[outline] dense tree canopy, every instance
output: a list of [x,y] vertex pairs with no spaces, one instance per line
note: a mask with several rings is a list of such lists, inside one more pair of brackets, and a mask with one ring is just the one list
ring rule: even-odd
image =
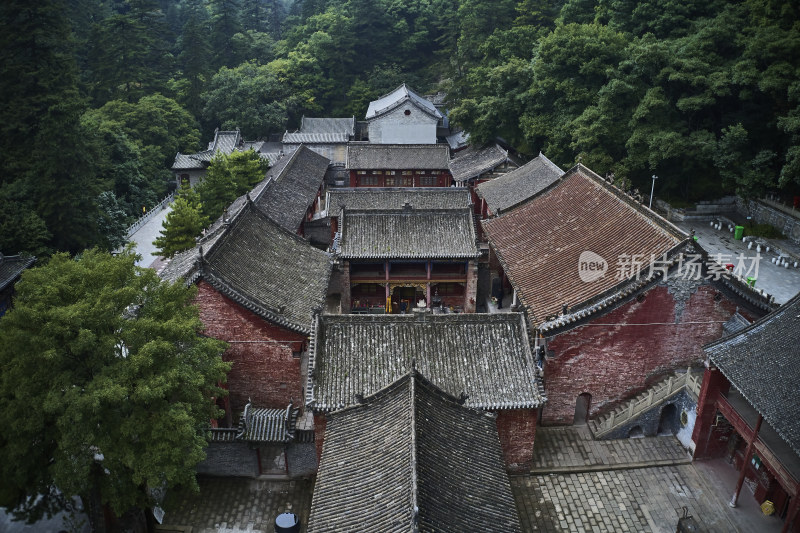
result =
[[[568,0],[554,17],[556,4],[531,0],[517,3],[518,16],[510,26],[482,29],[485,18],[471,0],[462,4],[461,36],[457,55],[466,59],[451,81],[456,100],[450,113],[480,142],[500,135],[520,150],[533,154],[540,149],[565,167],[579,159],[597,171],[631,179],[635,185],[645,186],[654,172],[664,179],[657,182],[665,196],[687,199],[715,197],[730,192],[756,197],[770,190],[799,191],[797,105],[797,62],[788,58],[796,56],[800,30],[797,6],[768,0],[749,0],[736,2],[595,0]],[[511,7],[501,4],[495,16],[509,17]],[[513,34],[532,36],[530,40],[507,38]]]
[[203,459],[208,422],[219,414],[211,398],[224,393],[219,387],[229,367],[220,357],[225,343],[198,335],[202,325],[192,301],[196,290],[160,281],[154,271],[135,267],[135,256],[128,252],[116,257],[93,249],[75,260],[64,254],[54,255],[46,265],[26,270],[17,286],[15,304],[0,323],[0,421],[5,429],[0,434],[0,479],[0,505],[14,507],[35,502],[38,494],[50,494],[53,485],[65,494],[91,499],[93,492],[119,516],[133,508],[146,508],[156,503],[150,490],[169,486],[169,490],[196,489],[195,465]]
[[196,188],[199,201],[199,208],[204,217],[213,221],[223,214],[224,209],[238,197],[249,191],[266,176],[267,164],[259,155],[252,150],[233,152],[229,155],[218,153],[213,159],[203,180]]
[[196,239],[208,224],[210,219],[204,216],[202,206],[197,193],[186,185],[180,189],[172,205],[172,209],[162,223],[162,229],[159,235],[153,243],[157,248],[159,257],[173,257],[176,253],[195,247]]
[[734,192],[753,197],[769,191],[800,193],[800,6],[775,0],[326,0],[111,0],[43,0],[34,4],[10,0],[0,7],[4,31],[0,38],[0,51],[6,75],[0,82],[0,198],[15,205],[0,213],[0,228],[15,228],[13,236],[0,235],[0,243],[9,253],[80,249],[113,241],[105,234],[122,211],[129,217],[162,198],[170,181],[168,169],[176,151],[192,152],[218,128],[239,128],[247,138],[262,138],[298,127],[300,116],[363,116],[368,102],[406,82],[422,93],[446,90],[451,121],[465,129],[476,144],[499,137],[524,154],[534,155],[541,149],[563,167],[580,160],[602,174],[612,173],[641,187],[656,173],[661,195],[689,200]]

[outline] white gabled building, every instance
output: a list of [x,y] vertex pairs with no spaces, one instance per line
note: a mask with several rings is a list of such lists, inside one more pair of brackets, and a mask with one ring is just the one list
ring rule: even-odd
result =
[[433,103],[416,93],[404,84],[377,100],[370,102],[366,116],[369,130],[369,139],[371,143],[382,144],[435,144],[437,140],[437,127],[443,119],[443,115],[437,110]]

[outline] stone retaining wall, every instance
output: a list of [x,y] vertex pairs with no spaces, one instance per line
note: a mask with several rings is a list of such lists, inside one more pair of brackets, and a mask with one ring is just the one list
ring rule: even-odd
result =
[[737,208],[741,213],[750,215],[756,223],[763,224],[769,224],[775,227],[789,239],[800,245],[800,213],[794,216],[788,213],[784,212],[761,201],[752,200],[746,201],[742,199],[737,199]]

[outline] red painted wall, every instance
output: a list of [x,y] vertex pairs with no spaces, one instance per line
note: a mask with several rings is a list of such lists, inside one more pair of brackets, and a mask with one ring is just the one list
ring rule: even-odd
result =
[[[349,170],[349,187],[402,187],[402,185],[386,185],[386,175],[384,171],[379,174],[368,170],[366,174],[360,174],[355,170]],[[437,178],[433,186],[438,187],[449,187],[452,180],[452,176],[449,170],[441,170],[435,171],[425,170],[422,175]],[[411,176],[413,181],[411,187],[426,187],[429,185],[422,185],[421,176],[414,169],[405,169],[414,172]],[[375,176],[376,180],[373,185],[366,185],[361,182],[359,178],[370,178]],[[400,171],[396,171],[396,174],[390,176],[394,178],[409,177],[408,175],[403,176]]]
[[520,409],[518,410],[504,410],[496,411],[497,416],[496,423],[500,442],[505,464],[508,471],[513,472],[529,472],[533,464],[533,451],[537,420],[537,410],[531,409]]
[[[645,293],[645,299],[640,302],[635,299],[608,313],[599,315],[587,324],[548,339],[548,351],[554,352],[554,357],[548,357],[545,364],[545,387],[548,401],[543,411],[543,424],[572,424],[577,397],[583,393],[591,394],[590,418],[603,413],[651,385],[667,373],[704,360],[703,345],[722,336],[722,323],[736,311],[736,304],[723,297],[717,303],[714,298],[717,292],[713,286],[702,285],[692,294],[679,320],[680,324],[675,325],[676,301],[666,286],[655,286]],[[603,324],[648,324],[667,323],[664,325],[624,326]]]
[[315,413],[314,416],[314,420],[315,442],[317,458],[317,464],[320,465],[326,427],[327,421],[326,415]]
[[231,408],[234,412],[242,410],[250,397],[255,407],[272,408],[285,408],[293,398],[296,406],[302,403],[302,382],[300,368],[300,357],[293,357],[293,351],[300,351],[307,337],[270,323],[221,294],[205,281],[199,281],[197,301],[200,311],[200,317],[205,326],[205,334],[231,343],[222,358],[234,364],[228,375]]

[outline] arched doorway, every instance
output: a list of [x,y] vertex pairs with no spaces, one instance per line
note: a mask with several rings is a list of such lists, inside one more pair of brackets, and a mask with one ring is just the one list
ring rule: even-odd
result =
[[573,425],[586,425],[588,420],[589,411],[591,402],[591,394],[587,393],[583,393],[577,396]]
[[657,433],[659,435],[673,435],[677,433],[678,425],[678,418],[677,407],[673,404],[667,404],[662,408]]
[[631,428],[628,433],[628,437],[633,439],[634,438],[644,438],[644,433],[642,427],[638,425],[636,425]]

